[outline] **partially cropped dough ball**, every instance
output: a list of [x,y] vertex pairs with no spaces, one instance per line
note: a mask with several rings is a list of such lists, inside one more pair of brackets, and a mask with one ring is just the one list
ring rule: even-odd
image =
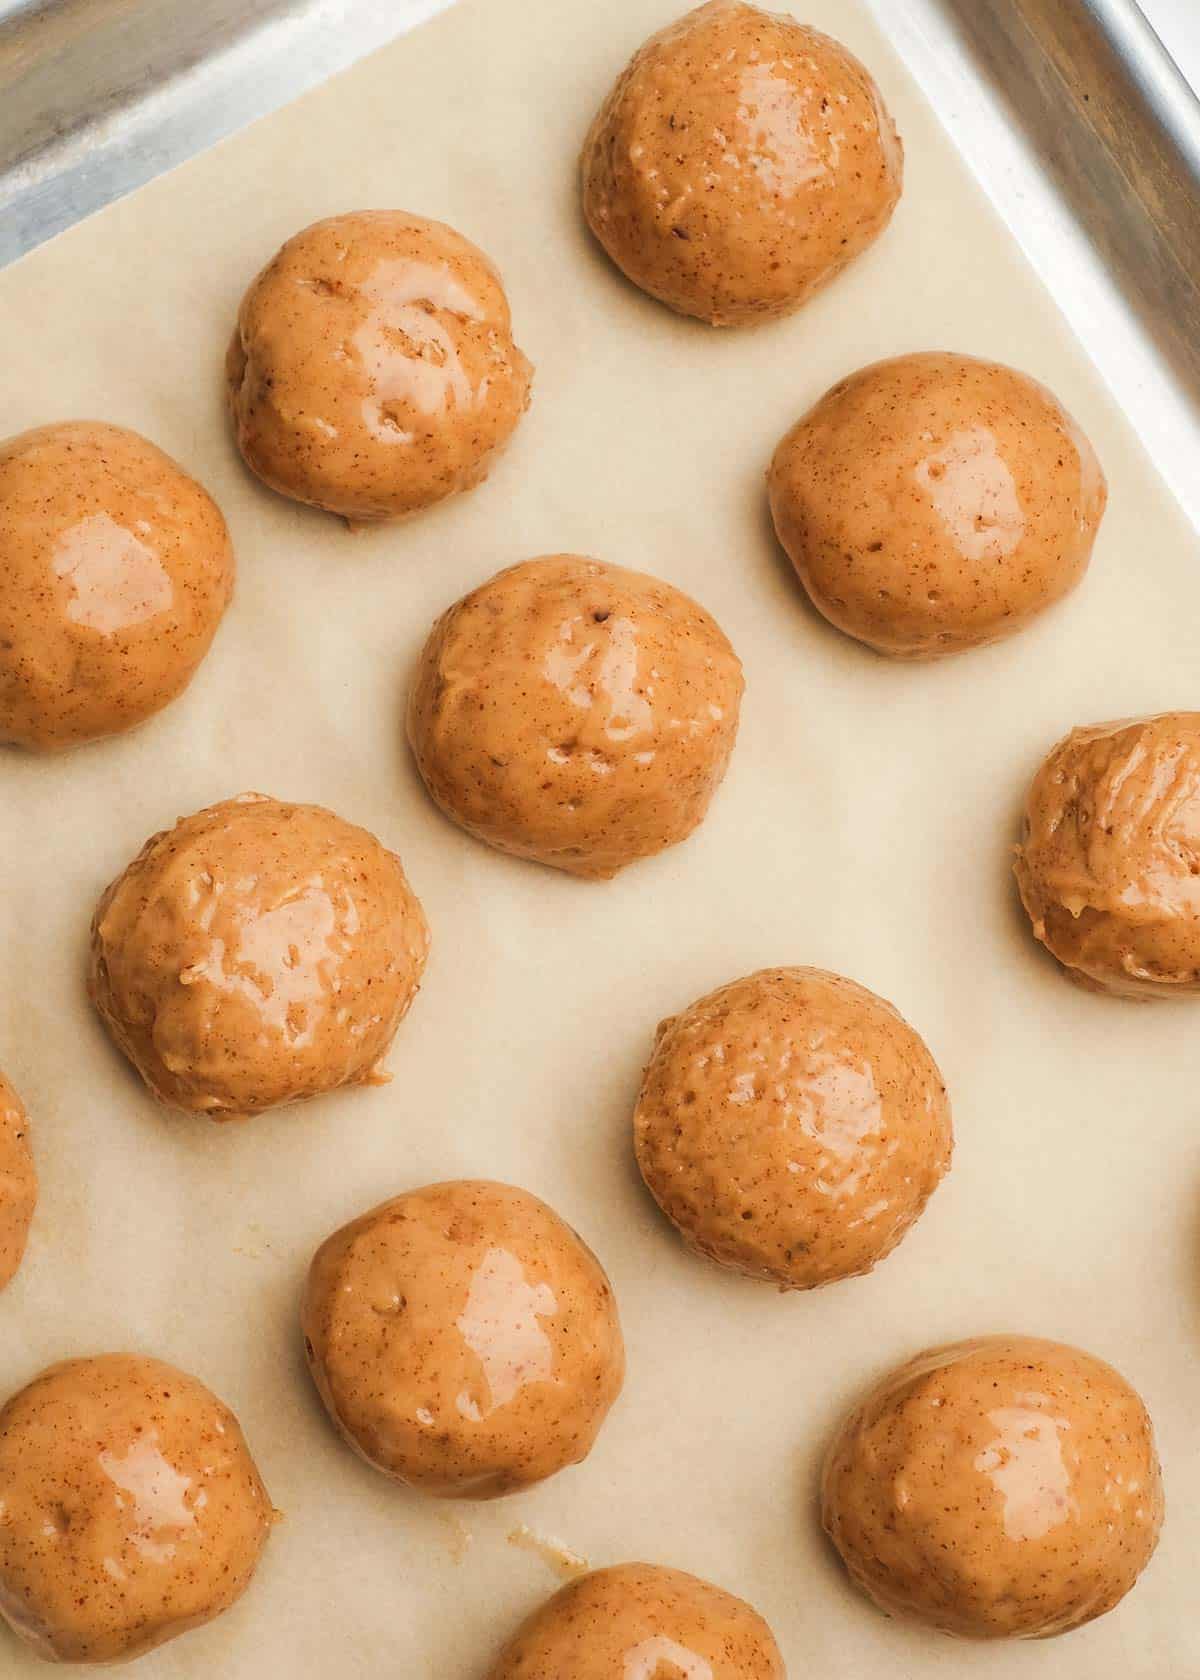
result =
[[93,1001],[116,1041],[160,1102],[220,1119],[256,1112],[349,1085],[383,1082],[378,1067],[418,990],[429,944],[428,927],[399,860],[372,835],[322,808],[247,794],[204,809],[154,836],[102,896],[93,919],[89,986]]
[[685,839],[700,823],[725,772],[736,735],[743,684],[740,662],[715,620],[689,597],[662,580],[575,555],[556,555],[523,562],[496,575],[443,613],[426,643],[410,699],[407,729],[420,772],[434,801],[452,820],[491,846],[583,876],[603,878]]
[[520,1490],[585,1458],[624,1382],[624,1346],[612,1287],[595,1255],[547,1205],[523,1190],[487,1181],[456,1181],[408,1192],[370,1211],[331,1236],[316,1253],[301,1309],[306,1351],[316,1387],[342,1436],[361,1457],[391,1478],[434,1496],[486,1499]]
[[491,1680],[677,1680],[787,1680],[783,1660],[769,1625],[749,1604],[711,1583],[681,1571],[642,1563],[632,1563],[594,1571],[564,1587],[524,1622],[487,1674]]
[[60,749],[131,729],[162,709],[188,686],[212,641],[233,590],[235,569],[230,539],[220,510],[202,487],[158,447],[132,431],[99,422],[79,421],[43,426],[0,443],[0,741],[36,750]]
[[717,325],[734,325],[780,316],[798,307],[870,245],[888,224],[901,192],[904,154],[894,124],[868,71],[840,43],[793,19],[732,0],[712,0],[651,37],[633,57],[595,118],[582,154],[583,209],[590,228],[611,259],[635,284],[673,309]]
[[1138,1395],[1115,1370],[1098,1359],[1060,1343],[1027,1337],[1000,1336],[955,1344],[922,1354],[887,1377],[848,1415],[828,1455],[823,1476],[823,1522],[853,1579],[886,1611],[967,1638],[1039,1638],[1066,1632],[1112,1609],[1134,1584],[1155,1550],[1165,1505],[1150,1420]]
[[1200,712],[1174,712],[1075,729],[1054,748],[1039,770],[1028,793],[1014,872],[1036,936],[1076,980],[1091,989],[1134,998],[1184,997],[1200,993]]
[[23,1257],[38,1198],[38,1181],[30,1143],[28,1118],[20,1098],[5,1078],[0,1074],[0,1290],[14,1278]]
[[228,394],[239,448],[249,467],[272,489],[360,524],[413,513],[482,482],[528,406],[533,369],[512,338],[509,304],[498,272],[482,251],[443,223],[396,211],[369,211],[330,217],[293,236],[253,282],[243,299],[227,359]]
[[878,362],[839,382],[787,433],[775,452],[768,478],[770,505],[779,539],[817,610],[835,626],[882,653],[900,659],[929,659],[994,642],[1020,630],[1071,590],[1084,575],[1106,503],[1106,481],[1091,445],[1062,405],[1039,382],[1002,365],[951,353],[921,353]]
[[634,1116],[636,1154],[647,1187],[692,1249],[720,1264],[787,1289],[806,1289],[867,1272],[893,1249],[916,1221],[950,1164],[953,1142],[951,1112],[940,1073],[923,1041],[889,1003],[848,979],[813,968],[766,969],[722,987],[661,1024]]
[[215,1618],[235,1603],[250,1583],[276,1515],[235,1416],[199,1381],[156,1359],[126,1354],[67,1360],[48,1369],[8,1401],[0,1416],[0,1615],[43,1657],[57,1662],[106,1664],[132,1659]]

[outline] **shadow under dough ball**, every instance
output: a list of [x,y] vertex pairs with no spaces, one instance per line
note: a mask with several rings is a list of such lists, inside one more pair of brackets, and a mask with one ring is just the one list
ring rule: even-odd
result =
[[361,524],[408,515],[482,482],[529,405],[533,367],[513,341],[509,307],[500,275],[484,253],[445,224],[397,211],[363,211],[319,221],[291,238],[252,283],[243,300],[226,361],[228,396],[239,449],[250,469],[274,491]]
[[38,1180],[31,1148],[29,1122],[22,1102],[8,1081],[0,1073],[0,1289],[6,1287],[16,1274],[24,1254],[38,1199]]
[[61,749],[131,729],[162,709],[186,688],[207,652],[233,591],[236,563],[222,513],[201,485],[156,446],[132,431],[100,422],[75,421],[44,426],[0,442],[0,741],[34,750]]
[[378,1068],[419,987],[429,945],[428,926],[398,858],[368,832],[317,806],[290,804],[254,793],[203,809],[153,837],[102,896],[92,921],[89,991],[114,1040],[160,1102],[218,1120],[249,1114],[347,1086],[385,1082]]
[[678,312],[722,327],[778,317],[796,309],[868,247],[887,226],[901,193],[904,149],[875,84],[865,68],[838,42],[790,18],[731,0],[712,0],[651,37],[634,56],[598,112],[584,145],[581,164],[583,210],[590,229],[616,266],[637,286]]
[[1057,744],[1036,774],[1028,794],[1014,867],[1020,894],[1036,936],[1074,979],[1086,988],[1135,999],[1186,997],[1200,993],[1200,712],[1169,713],[1078,728]]
[[786,1680],[785,1665],[769,1625],[748,1603],[706,1581],[680,1571],[642,1563],[631,1563],[594,1571],[562,1588],[526,1620],[489,1670],[487,1680],[645,1680],[660,1676],[692,1680]]
[[765,969],[718,989],[661,1024],[633,1118],[637,1160],[649,1191],[692,1249],[719,1264],[786,1289],[807,1289],[868,1272],[898,1244],[918,1218],[950,1165],[953,1143],[951,1111],[940,1073],[923,1041],[890,1004],[850,980],[813,968]]
[[1139,1397],[1114,1368],[1064,1344],[1029,1337],[999,1336],[954,1344],[920,1355],[881,1381],[846,1418],[826,1458],[822,1489],[823,1523],[854,1581],[885,1611],[967,1639],[1041,1638],[1069,1631],[1111,1610],[1132,1587],[1155,1550],[1164,1510],[1161,1475],[1149,1417]]
[[469,833],[498,849],[586,877],[603,878],[683,840],[701,823],[727,767],[736,736],[743,683],[740,661],[713,618],[680,590],[656,578],[575,555],[553,555],[513,565],[462,599],[438,619],[422,653],[408,705],[408,735],[420,773],[436,805]]
[[910,660],[935,658],[994,642],[1019,631],[1078,584],[1087,568],[1107,497],[1106,480],[1090,444],[1071,417],[1042,384],[1005,366],[966,356],[939,352],[907,355],[874,364],[837,383],[781,440],[768,472],[769,500],[777,534],[813,604],[834,626],[885,655]]
[[3,1519],[0,1523],[0,1615],[41,1657],[60,1662],[109,1664],[133,1659],[225,1612],[249,1586],[276,1515],[236,1418],[204,1385],[161,1361],[132,1354],[111,1354],[55,1364],[10,1399],[0,1413],[0,1486],[3,1490]]
[[491,1499],[537,1483],[586,1457],[623,1383],[626,1358],[613,1290],[598,1260],[573,1230],[537,1197],[515,1187],[483,1181],[457,1181],[414,1190],[373,1209],[329,1237],[312,1261],[302,1307],[302,1326],[310,1369],[325,1406],[345,1440],[367,1462],[398,1482],[437,1497]]

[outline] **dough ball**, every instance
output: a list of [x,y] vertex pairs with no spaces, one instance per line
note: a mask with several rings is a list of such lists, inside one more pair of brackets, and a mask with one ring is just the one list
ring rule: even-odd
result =
[[206,491],[164,452],[134,432],[100,422],[80,421],[44,426],[0,442],[0,741],[36,750],[60,749],[131,729],[162,709],[185,689],[205,656],[232,594],[236,568],[223,515]]
[[901,659],[928,659],[987,644],[1017,632],[1072,589],[1085,573],[1107,498],[1106,481],[1092,448],[1068,413],[1045,387],[1011,368],[961,355],[927,352],[878,362],[839,382],[782,438],[768,473],[769,500],[777,534],[817,610],[838,628],[884,654]]
[[1019,891],[1036,935],[1073,978],[1090,989],[1136,998],[1182,997],[1200,993],[1200,712],[1174,712],[1076,729],[1053,749],[1033,780],[1026,802],[1021,843],[1017,848],[1015,868]]
[[248,1587],[276,1515],[235,1416],[202,1383],[160,1361],[131,1354],[112,1354],[55,1364],[9,1400],[0,1416],[0,1614],[44,1659],[72,1663],[112,1663],[135,1658],[227,1611]]
[[1163,1492],[1151,1424],[1140,1398],[1111,1366],[1071,1347],[1037,1338],[1001,1336],[959,1343],[920,1355],[883,1380],[846,1419],[826,1459],[823,1481],[823,1523],[854,1580],[885,1612],[918,1620],[944,1632],[970,1638],[1043,1637],[1068,1631],[1112,1609],[1133,1585],[1155,1549],[1163,1515]]
[[635,284],[673,309],[722,327],[773,318],[795,310],[869,246],[885,228],[901,195],[903,147],[877,88],[866,69],[838,42],[790,18],[729,0],[711,0],[650,38],[634,56],[597,114],[581,156],[583,207],[589,227],[614,263]]
[[252,1113],[354,1084],[385,1082],[377,1069],[418,989],[429,945],[428,926],[399,861],[373,835],[318,806],[293,804],[247,793],[202,810],[153,837],[101,898],[93,920],[89,994],[116,1042],[160,1102],[220,1119]]
[[348,1444],[371,1465],[398,1481],[435,1496],[486,1499],[520,1490],[586,1458],[622,1385],[626,1357],[612,1287],[592,1251],[547,1205],[523,1190],[481,1180],[437,1184],[402,1195],[364,1214],[331,1236],[313,1258],[301,1311],[305,1345],[313,1378],[329,1413]]
[[681,1680],[786,1680],[784,1664],[769,1625],[746,1602],[703,1580],[676,1570],[635,1563],[595,1571],[561,1589],[523,1624],[489,1672],[488,1680],[651,1680],[679,1676]]
[[729,1268],[789,1289],[806,1289],[868,1272],[901,1241],[950,1166],[953,1138],[950,1107],[938,1068],[921,1038],[890,1004],[850,980],[813,968],[765,969],[716,990],[661,1024],[634,1115],[636,1157],[650,1192],[693,1250]]
[[571,554],[525,561],[498,574],[442,614],[424,648],[409,705],[408,733],[420,772],[434,801],[452,820],[493,847],[583,876],[603,878],[684,839],[700,824],[724,775],[736,735],[743,681],[740,662],[716,622],[685,594],[656,578]]
[[23,1257],[38,1198],[38,1181],[30,1144],[29,1123],[21,1100],[6,1079],[0,1073],[0,1289],[4,1288],[16,1274]]
[[407,515],[482,482],[529,404],[532,366],[513,341],[508,301],[499,274],[484,253],[447,225],[402,212],[369,210],[316,222],[289,240],[251,285],[242,303],[226,363],[229,400],[239,448],[247,464],[272,490],[360,523]]

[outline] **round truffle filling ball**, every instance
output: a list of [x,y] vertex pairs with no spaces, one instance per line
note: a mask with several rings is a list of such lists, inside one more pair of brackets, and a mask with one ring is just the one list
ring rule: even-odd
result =
[[1200,992],[1200,712],[1174,712],[1076,729],[1056,745],[1035,776],[1027,797],[1015,869],[1020,894],[1036,935],[1072,978],[1087,988],[1135,999],[1186,997]]
[[637,1562],[595,1571],[561,1589],[524,1623],[489,1671],[488,1680],[655,1680],[772,1680],[786,1680],[783,1660],[768,1624],[749,1604],[716,1586],[680,1571]]
[[156,1097],[170,1106],[220,1119],[249,1114],[349,1085],[384,1082],[378,1067],[418,989],[430,941],[427,925],[398,858],[369,833],[322,808],[247,794],[201,810],[153,837],[101,897],[92,924],[89,994],[111,1034]]
[[586,222],[612,261],[636,285],[678,312],[717,325],[735,325],[782,316],[801,305],[869,246],[888,224],[901,192],[904,154],[894,124],[868,71],[840,43],[791,18],[731,0],[712,0],[655,34],[635,53],[593,121],[582,154],[582,198]]
[[328,1238],[312,1261],[301,1312],[306,1353],[316,1386],[339,1432],[360,1457],[398,1482],[434,1496],[488,1499],[535,1484],[586,1457],[622,1385],[626,1360],[612,1287],[592,1251],[547,1205],[523,1190],[486,1181],[457,1181],[414,1190],[373,1209]]
[[683,840],[701,823],[725,772],[736,736],[743,683],[740,661],[713,618],[680,590],[656,578],[575,555],[553,555],[511,566],[462,599],[438,619],[421,655],[409,703],[408,732],[420,774],[437,806],[469,833],[499,849],[586,877],[604,877]]
[[1086,571],[1107,499],[1106,480],[1089,442],[1058,400],[1034,379],[1002,365],[955,354],[921,353],[878,362],[840,381],[786,434],[776,450],[768,475],[769,501],[777,533],[816,609],[836,627],[885,655],[901,659],[930,659],[991,643],[1019,631],[1074,588]]
[[850,980],[813,968],[765,969],[720,988],[661,1024],[633,1119],[637,1160],[650,1192],[693,1250],[727,1267],[788,1289],[806,1289],[867,1272],[896,1246],[916,1221],[950,1164],[953,1142],[950,1106],[938,1068],[921,1038],[890,1004]]
[[0,1073],[0,1289],[4,1288],[16,1274],[23,1257],[38,1198],[38,1181],[31,1148],[29,1122],[22,1102],[8,1081]]
[[397,517],[423,509],[483,481],[529,404],[532,366],[513,341],[508,301],[499,274],[484,253],[449,226],[399,211],[367,211],[337,216],[314,224],[291,238],[252,283],[241,305],[226,364],[228,396],[239,448],[249,468],[272,489],[360,524]]
[[208,650],[234,589],[234,557],[224,519],[208,493],[166,454],[135,432],[98,422],[78,421],[40,427],[0,443],[0,741],[36,750],[62,749],[132,729],[162,709],[187,687]]
[[200,1382],[160,1361],[128,1353],[65,1361],[46,1370],[0,1409],[0,1486],[3,1496],[0,1530],[0,1615],[42,1657],[56,1662],[109,1664],[133,1659],[223,1613],[243,1594],[251,1580],[276,1515],[235,1416]]
[[825,1462],[822,1497],[824,1525],[853,1579],[886,1612],[968,1638],[1039,1638],[1066,1632],[1112,1609],[1132,1587],[1155,1549],[1164,1511],[1160,1471],[1149,1418],[1140,1398],[1117,1372],[1098,1359],[1060,1343],[1022,1336],[999,1336],[954,1344],[920,1355],[880,1382],[844,1421]]

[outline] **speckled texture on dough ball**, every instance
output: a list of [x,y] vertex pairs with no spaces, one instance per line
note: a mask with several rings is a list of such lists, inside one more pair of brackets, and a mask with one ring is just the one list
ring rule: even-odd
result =
[[748,1603],[711,1583],[677,1570],[635,1562],[595,1571],[563,1588],[528,1618],[487,1673],[490,1680],[668,1680],[786,1680],[783,1661],[769,1625]]
[[576,555],[553,555],[505,569],[442,614],[423,650],[409,703],[408,733],[420,772],[434,801],[452,820],[491,846],[583,876],[603,878],[686,838],[701,822],[725,772],[736,736],[743,683],[740,661],[712,617],[682,592],[659,579]]
[[0,1073],[0,1290],[12,1281],[23,1258],[38,1199],[38,1180],[31,1147],[29,1121],[20,1098],[4,1076]]
[[634,56],[595,117],[581,156],[583,207],[590,229],[612,260],[635,284],[673,309],[716,325],[733,325],[778,317],[800,306],[872,243],[888,224],[902,190],[903,150],[894,124],[868,71],[839,43],[794,19],[733,0],[712,0],[651,37]]
[[483,1500],[521,1490],[585,1458],[622,1386],[626,1362],[613,1288],[594,1254],[551,1208],[524,1190],[486,1181],[455,1181],[408,1192],[366,1213],[330,1237],[313,1258],[301,1312],[309,1366],[326,1407],[345,1440],[363,1459],[397,1481],[434,1496]]
[[1030,1337],[999,1336],[955,1344],[922,1354],[881,1381],[845,1420],[825,1460],[822,1495],[824,1525],[852,1577],[884,1610],[966,1638],[1040,1638],[1069,1631],[1111,1610],[1132,1587],[1155,1550],[1164,1510],[1161,1476],[1149,1417],[1139,1396],[1110,1365],[1064,1344]]
[[364,211],[321,220],[291,238],[249,287],[241,306],[226,365],[228,396],[239,448],[249,466],[271,489],[362,524],[410,514],[482,482],[529,404],[533,369],[513,340],[508,301],[497,269],[477,247],[445,224],[397,211]]
[[233,1605],[249,1585],[276,1515],[235,1416],[202,1383],[158,1360],[129,1353],[60,1362],[7,1401],[0,1417],[0,1616],[43,1657],[65,1663],[116,1663],[136,1657],[215,1618]]
[[429,929],[398,858],[368,832],[321,808],[246,794],[199,811],[153,837],[102,896],[93,919],[89,991],[114,1040],[160,1102],[217,1119],[249,1114],[351,1085],[383,1082],[378,1066],[417,993],[429,946]]
[[806,1289],[867,1272],[905,1236],[950,1165],[953,1142],[951,1112],[940,1073],[923,1041],[890,1004],[850,980],[811,967],[762,970],[720,988],[661,1024],[636,1109],[633,1128],[638,1162],[648,1188],[691,1248],[720,1264],[787,1289]]
[[901,659],[934,658],[987,644],[1018,632],[1072,589],[1084,575],[1107,500],[1106,480],[1088,440],[1056,398],[1035,380],[1004,366],[961,355],[922,352],[878,362],[840,381],[782,438],[770,467],[767,486],[776,531],[816,609],[836,627],[884,654]]
[[76,421],[39,427],[0,443],[0,741],[36,750],[62,749],[131,729],[162,709],[186,688],[207,652],[234,589],[235,564],[228,531],[214,500],[174,461],[138,433],[100,422]]
[[1020,893],[1037,937],[1075,980],[1088,988],[1137,999],[1188,997],[1200,993],[1200,712],[1173,712],[1075,729],[1053,749],[1037,773],[1028,794],[1015,868]]

